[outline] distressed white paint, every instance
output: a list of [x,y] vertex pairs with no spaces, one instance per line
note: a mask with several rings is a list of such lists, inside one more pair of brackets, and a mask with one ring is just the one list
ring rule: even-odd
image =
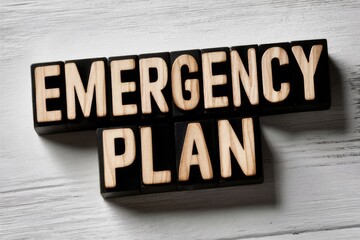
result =
[[[255,1],[135,1],[17,1],[3,0],[0,4],[0,108],[1,112],[0,157],[0,239],[32,238],[37,239],[97,239],[101,238],[132,239],[231,239],[252,238],[259,239],[356,239],[360,234],[360,78],[359,1]],[[237,187],[103,200],[99,193],[98,172],[95,132],[74,133],[40,137],[34,131],[32,125],[30,63],[95,57],[123,55],[140,53],[287,41],[327,37],[332,62],[331,67],[333,105],[330,111],[302,113],[265,117],[260,121],[263,132],[263,151],[265,166],[265,181],[263,185]]]

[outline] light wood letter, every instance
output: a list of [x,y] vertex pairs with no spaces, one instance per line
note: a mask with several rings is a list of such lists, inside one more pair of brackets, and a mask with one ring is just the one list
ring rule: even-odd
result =
[[[179,181],[185,181],[189,180],[190,170],[190,165],[199,165],[200,171],[203,179],[207,180],[213,178],[213,174],[211,162],[210,157],[206,143],[200,123],[189,123],[187,127],[186,133],[185,135],[183,147],[180,160],[179,169]],[[192,154],[194,143],[197,149],[198,154],[194,155]]]
[[202,61],[203,77],[204,99],[204,105],[205,109],[228,107],[228,97],[226,96],[217,97],[213,97],[213,86],[221,85],[225,85],[227,82],[227,78],[225,74],[219,75],[213,75],[212,68],[212,64],[215,63],[226,62],[226,53],[223,51],[219,51],[217,52],[212,52],[202,53]]
[[67,113],[68,119],[72,120],[76,119],[76,115],[75,92],[76,92],[84,117],[88,117],[90,116],[93,97],[94,95],[94,89],[96,92],[96,113],[98,117],[102,117],[106,116],[106,101],[105,70],[104,61],[96,61],[92,63],[87,86],[87,90],[85,92],[84,86],[81,80],[77,67],[75,63],[66,63],[65,66],[66,90],[67,104]]
[[[141,134],[141,149],[142,169],[142,173],[143,183],[146,184],[160,184],[167,183],[171,182],[171,172],[170,170],[158,171],[154,171],[153,168],[153,157],[152,136],[152,132],[151,127],[142,127],[140,128]],[[169,159],[170,162],[173,159]]]
[[[136,155],[136,146],[135,137],[132,129],[128,128],[124,128],[122,129],[111,129],[103,131],[103,149],[104,171],[105,187],[110,188],[116,186],[116,174],[115,169],[118,168],[126,167],[130,165],[134,162]],[[125,144],[125,152],[121,155],[115,155],[115,139],[123,137]]]
[[122,99],[122,94],[128,92],[136,92],[136,84],[134,81],[130,82],[122,82],[121,77],[121,71],[127,70],[131,70],[135,69],[135,59],[125,59],[123,60],[117,60],[111,61],[110,67],[111,69],[112,94],[112,110],[114,116],[133,115],[137,113],[137,104],[130,104],[124,105]]
[[315,98],[314,76],[321,54],[323,47],[322,45],[314,45],[311,49],[309,58],[309,62],[307,59],[304,52],[302,47],[300,46],[294,46],[292,47],[292,51],[295,57],[303,75],[305,99],[308,100],[314,100]]
[[235,107],[239,107],[241,104],[241,102],[240,79],[249,100],[252,105],[256,105],[259,103],[258,88],[257,64],[256,59],[256,52],[254,48],[250,48],[247,53],[248,57],[248,62],[249,74],[247,71],[237,51],[232,49],[231,54],[231,65],[232,79],[233,101]]
[[[164,89],[168,81],[168,71],[166,62],[162,58],[156,57],[152,58],[148,58],[140,59],[140,75],[141,91],[141,95],[142,113],[148,114],[152,113],[151,99],[151,95],[152,95],[161,112],[165,113],[170,111],[167,104],[165,98],[160,90]],[[156,68],[158,75],[158,79],[154,82],[150,82],[150,76],[149,72],[150,68]]]
[[34,72],[35,76],[35,83],[36,105],[36,114],[38,122],[47,122],[58,121],[62,120],[61,110],[57,110],[47,111],[46,104],[46,99],[52,99],[60,97],[60,89],[56,88],[46,89],[45,86],[45,77],[58,76],[60,75],[60,65],[50,65],[48,66],[42,66],[36,67]]
[[242,121],[243,143],[244,147],[241,144],[235,133],[228,120],[218,120],[219,142],[220,160],[221,172],[221,176],[225,178],[229,178],[232,174],[230,150],[233,153],[243,172],[247,176],[251,176],[256,174],[256,167],[254,135],[253,122],[252,118],[243,118]]
[[274,103],[284,101],[282,100],[286,99],[290,91],[290,83],[281,83],[281,87],[279,91],[274,91],[273,87],[272,64],[271,63],[274,58],[280,59],[279,60],[280,65],[288,64],[289,62],[288,56],[286,52],[283,48],[279,47],[271,47],[264,52],[261,63],[262,67],[263,93],[265,98],[269,101]]
[[189,79],[185,80],[185,90],[191,92],[191,97],[189,100],[185,100],[181,91],[182,87],[181,71],[182,66],[186,65],[189,69],[189,73],[198,72],[198,64],[193,56],[186,54],[180,55],[182,56],[177,57],[172,66],[172,72],[171,76],[172,84],[172,93],[175,105],[179,108],[183,110],[192,110],[198,105],[200,98],[199,79]]

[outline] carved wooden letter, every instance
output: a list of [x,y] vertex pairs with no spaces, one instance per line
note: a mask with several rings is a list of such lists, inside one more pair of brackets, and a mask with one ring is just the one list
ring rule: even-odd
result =
[[292,47],[292,51],[300,68],[303,75],[304,83],[304,87],[305,99],[308,100],[314,100],[315,98],[314,76],[319,61],[323,46],[321,45],[314,45],[311,49],[309,58],[309,62],[307,59],[304,52],[302,47],[300,46],[294,46]]
[[84,117],[89,117],[91,112],[91,108],[95,89],[96,93],[96,114],[98,117],[102,117],[106,116],[106,99],[105,66],[104,61],[96,61],[92,63],[87,86],[87,90],[85,91],[76,63],[72,62],[65,64],[66,93],[67,107],[67,115],[70,120],[76,119],[76,115],[75,92],[76,92]]
[[226,85],[227,81],[226,75],[222,74],[223,75],[213,75],[212,68],[212,63],[218,63],[226,61],[226,53],[223,51],[219,51],[215,52],[210,52],[202,53],[202,63],[203,75],[204,97],[204,105],[205,109],[218,108],[227,107],[229,103],[228,102],[228,97],[224,96],[214,97],[213,94],[213,86],[220,85]]
[[123,60],[117,60],[111,61],[110,66],[111,72],[112,94],[112,107],[114,116],[133,115],[137,113],[137,104],[128,104],[124,105],[123,102],[122,94],[128,92],[136,92],[136,84],[134,81],[130,82],[122,82],[121,77],[121,71],[127,70],[131,70],[135,69],[135,59],[125,59]]
[[242,121],[243,147],[241,144],[228,120],[218,120],[219,142],[220,161],[221,171],[221,176],[225,178],[231,177],[232,173],[231,166],[231,162],[230,151],[233,153],[243,172],[247,176],[251,176],[256,174],[255,154],[254,131],[253,122],[252,118],[243,118]]
[[[146,184],[155,184],[170,183],[171,181],[171,171],[169,170],[158,171],[154,171],[153,162],[153,151],[152,136],[152,132],[151,127],[142,127],[140,128],[141,136],[141,151],[142,167],[142,171],[143,183]],[[174,159],[169,159],[170,162]]]
[[38,122],[47,122],[58,121],[62,120],[62,115],[60,110],[47,111],[46,104],[46,99],[60,98],[60,89],[56,88],[46,89],[45,86],[45,77],[57,76],[60,75],[60,65],[50,65],[48,66],[40,66],[35,68],[35,83],[36,105],[37,110],[36,115]]
[[185,82],[185,90],[191,92],[191,97],[189,100],[185,100],[183,97],[181,82],[181,67],[185,65],[188,67],[190,73],[198,71],[198,66],[196,61],[193,56],[187,54],[183,54],[178,57],[174,62],[172,68],[172,72],[171,76],[172,80],[172,88],[173,100],[177,107],[183,110],[191,110],[195,108],[198,104],[200,99],[199,80],[197,79],[187,79]]
[[[140,59],[140,75],[141,91],[141,95],[142,113],[148,114],[152,113],[151,98],[151,94],[162,113],[166,113],[164,112],[169,112],[169,108],[167,104],[164,96],[160,90],[164,89],[168,81],[168,70],[166,62],[162,58],[156,57],[152,58],[144,58]],[[150,68],[156,69],[158,77],[155,82],[150,82]]]
[[[118,168],[126,167],[132,164],[135,159],[136,155],[136,145],[134,133],[132,129],[128,128],[124,128],[122,129],[111,129],[103,131],[103,151],[104,171],[105,187],[109,188],[116,186],[116,176],[115,169]],[[123,154],[119,155],[115,155],[115,139],[123,137],[125,144],[125,150]]]
[[279,91],[275,91],[273,87],[272,64],[271,64],[273,59],[276,58],[279,60],[280,65],[288,64],[289,62],[288,56],[286,52],[283,48],[279,47],[271,47],[265,51],[262,57],[261,65],[262,69],[263,94],[268,101],[273,103],[280,102],[287,98],[289,94],[290,90],[290,83],[281,83],[281,87]]
[[[179,181],[186,181],[189,179],[190,171],[190,165],[199,165],[202,177],[205,180],[213,178],[213,172],[209,153],[200,123],[189,123],[186,131],[179,167]],[[192,151],[194,146],[195,146],[199,154],[193,155]]]
[[256,56],[256,52],[254,48],[250,48],[248,51],[248,64],[249,68],[248,73],[237,51],[233,50],[231,52],[231,63],[232,79],[233,101],[235,107],[239,107],[241,104],[240,84],[240,80],[251,104],[255,105],[259,103],[258,86],[257,65]]

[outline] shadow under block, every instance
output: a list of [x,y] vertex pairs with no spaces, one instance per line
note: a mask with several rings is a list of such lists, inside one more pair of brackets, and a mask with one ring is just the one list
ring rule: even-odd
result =
[[296,93],[295,111],[302,111],[315,110],[328,109],[331,103],[330,84],[328,54],[327,43],[326,39],[322,39],[318,40],[298,41],[291,42],[291,49],[296,62],[293,66],[292,70],[294,78]]
[[179,190],[187,190],[207,188],[217,187],[219,182],[219,161],[217,149],[218,149],[217,132],[214,120],[204,120],[206,121],[192,122],[179,122],[175,123],[175,130],[176,162],[178,179],[177,186]]
[[171,104],[172,100],[171,91],[171,83],[170,74],[171,70],[169,68],[170,59],[170,55],[167,51],[162,53],[145,54],[139,55],[140,80],[141,90],[141,96],[142,118],[145,119],[153,119],[170,117],[172,114]]
[[150,193],[170,191],[176,190],[176,168],[173,140],[174,142],[174,133],[173,124],[163,124],[159,125],[158,124],[150,126],[140,126],[141,150],[141,170],[142,174],[141,189],[141,193]]
[[261,136],[259,122],[259,118],[255,117],[251,118],[239,118],[223,119],[217,120],[219,146],[220,168],[221,177],[220,182],[220,186],[229,186],[245,184],[259,183],[263,183],[263,170],[261,148]]
[[101,129],[97,130],[98,140],[99,168],[100,172],[100,186],[102,197],[123,196],[140,194],[141,169],[140,171],[141,161],[139,135],[139,128],[134,126],[130,127]]
[[200,50],[190,50],[186,51],[171,52],[170,56],[172,95],[173,116],[177,117],[177,116],[189,118],[194,118],[202,115],[204,110],[203,91],[203,83],[201,58],[201,54]]
[[111,123],[130,125],[135,121],[139,121],[141,116],[140,86],[139,64],[137,55],[131,55],[133,56],[109,57],[109,74],[110,78],[109,83],[107,86],[107,103],[110,109],[109,114]]
[[106,126],[109,120],[108,113],[108,108],[106,96],[106,85],[108,85],[108,75],[107,58],[97,58],[95,59],[88,59],[65,61],[65,68],[66,93],[67,107],[67,115],[68,119],[67,126],[69,131],[94,129],[99,126]]
[[66,125],[67,121],[66,96],[65,85],[64,62],[49,62],[51,63],[31,64],[32,90],[33,114],[34,128],[38,134],[44,134],[56,132],[62,132],[67,131]]

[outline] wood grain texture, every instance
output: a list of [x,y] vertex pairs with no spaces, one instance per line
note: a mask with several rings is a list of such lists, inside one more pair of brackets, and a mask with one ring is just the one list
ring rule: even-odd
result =
[[135,104],[123,104],[122,98],[123,93],[134,92],[136,91],[136,84],[134,81],[128,82],[121,82],[121,72],[127,70],[135,70],[135,59],[123,59],[121,60],[115,60],[110,62],[111,76],[112,103],[112,107],[113,115],[116,116],[133,115],[138,112],[137,105]]
[[[174,239],[356,239],[360,234],[360,117],[360,42],[359,17],[360,5],[358,1],[256,1],[208,1],[206,5],[201,1],[137,1],[94,1],[85,3],[81,1],[16,1],[5,0],[0,2],[0,80],[1,133],[0,138],[0,239],[30,239],[164,239],[170,236]],[[150,52],[171,51],[222,46],[237,46],[256,43],[284,42],[318,38],[328,38],[332,96],[332,106],[329,111],[300,113],[261,118],[265,184],[162,194],[106,200],[100,196],[95,132],[71,133],[40,137],[34,132],[32,124],[30,66],[34,62],[48,62],[61,59],[80,59],[101,56],[120,56]]]
[[[132,129],[128,128],[124,128],[122,129],[117,129],[113,130],[113,129],[104,130],[102,134],[103,134],[103,143],[104,165],[104,171],[105,187],[107,188],[116,187],[116,177],[115,168],[121,168],[126,167],[130,165],[134,162],[136,155],[136,143],[134,133]],[[115,150],[115,139],[119,138],[124,139],[124,152],[120,155],[116,155]]]
[[51,65],[49,66],[40,66],[35,68],[35,80],[36,102],[37,114],[36,118],[38,122],[47,122],[58,121],[62,120],[62,115],[60,110],[47,111],[46,107],[46,99],[60,98],[60,89],[56,88],[46,89],[45,84],[45,78],[47,77],[60,76],[60,65]]
[[321,45],[314,45],[311,49],[309,57],[309,60],[307,59],[301,46],[294,46],[292,47],[292,51],[294,55],[296,60],[299,65],[303,75],[304,81],[304,89],[305,99],[308,100],[314,100],[315,98],[314,79],[314,75],[319,61],[323,46]]
[[185,90],[190,92],[191,96],[188,100],[184,99],[182,90],[180,91],[182,85],[181,78],[181,68],[185,65],[188,69],[189,73],[198,72],[198,65],[195,58],[188,54],[183,54],[176,58],[172,66],[171,70],[172,92],[173,100],[175,105],[182,110],[191,110],[197,107],[198,103],[199,105],[200,98],[199,79],[186,79],[184,83]]
[[204,108],[207,109],[217,108],[221,108],[229,106],[229,100],[227,96],[214,96],[213,90],[213,86],[224,85],[227,83],[227,78],[225,74],[214,75],[213,70],[213,64],[217,63],[221,63],[226,61],[226,51],[215,51],[213,52],[208,52],[202,53],[202,63],[204,94]]
[[251,48],[247,50],[248,64],[248,71],[245,67],[237,51],[233,49],[230,54],[231,56],[232,85],[233,97],[234,106],[238,108],[241,104],[240,84],[244,89],[251,104],[255,105],[259,103],[258,89],[258,85],[257,66],[256,52],[255,48]]
[[76,120],[76,101],[76,96],[80,104],[83,115],[86,118],[90,116],[92,103],[96,95],[96,117],[103,117],[107,115],[106,106],[106,85],[105,64],[104,60],[102,61],[95,61],[91,63],[91,66],[89,76],[87,83],[86,90],[83,83],[77,67],[76,62],[71,62],[65,63],[66,94],[67,94],[66,101],[67,99],[67,113],[68,119],[72,120]]
[[[213,171],[210,156],[203,132],[203,130],[200,123],[189,123],[186,129],[183,146],[179,163],[178,177],[179,181],[188,181],[190,174],[190,166],[195,165],[199,167],[202,179],[208,180],[213,178]],[[195,145],[198,153],[193,155],[193,149]]]
[[[169,170],[158,171],[154,171],[153,160],[154,162],[153,156],[152,131],[151,127],[141,127],[140,129],[141,141],[141,148],[142,170],[142,179],[144,184],[157,184],[170,183],[171,181],[171,171]],[[167,161],[174,161],[174,159],[170,159]],[[168,143],[164,143],[164,145],[166,144]]]
[[264,52],[261,61],[262,74],[263,92],[264,96],[268,101],[273,103],[280,102],[287,98],[289,94],[290,90],[290,83],[285,81],[288,79],[281,79],[286,82],[280,83],[280,88],[277,92],[273,87],[273,82],[272,63],[271,65],[273,59],[278,59],[280,66],[289,64],[289,60],[288,55],[284,49],[280,47],[271,47]]
[[[141,97],[142,112],[145,114],[149,114],[153,113],[151,97],[153,98],[161,112],[165,113],[169,112],[169,108],[167,104],[166,100],[162,92],[162,90],[166,87],[168,80],[168,69],[167,64],[163,58],[157,57],[147,57],[145,58],[140,58],[139,64],[140,72]],[[157,75],[157,79],[151,82],[150,71],[151,68],[156,69]]]
[[219,151],[221,171],[221,177],[227,178],[232,175],[231,162],[231,158],[230,151],[233,153],[243,172],[247,176],[251,176],[256,174],[256,164],[254,136],[254,131],[253,122],[251,118],[242,119],[243,144],[242,145],[236,134],[229,121],[227,120],[218,120],[219,138]]

